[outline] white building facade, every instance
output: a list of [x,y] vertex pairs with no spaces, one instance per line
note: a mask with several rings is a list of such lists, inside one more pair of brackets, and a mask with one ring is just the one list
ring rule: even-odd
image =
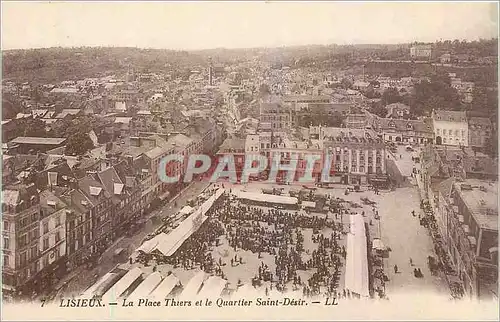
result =
[[467,117],[465,111],[454,111],[434,110],[432,113],[432,119],[436,145],[468,146],[468,138],[469,138]]

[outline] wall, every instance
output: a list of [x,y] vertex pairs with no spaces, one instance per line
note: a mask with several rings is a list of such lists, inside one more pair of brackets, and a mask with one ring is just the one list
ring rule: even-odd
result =
[[[468,129],[468,124],[464,122],[464,123],[447,122],[439,121],[434,121],[434,130],[436,141],[437,143],[437,138],[441,137],[442,141],[442,145],[469,146],[468,140],[469,136]],[[451,136],[449,133],[450,129],[452,132]],[[456,131],[459,131],[457,136]],[[445,135],[442,133],[446,133]]]

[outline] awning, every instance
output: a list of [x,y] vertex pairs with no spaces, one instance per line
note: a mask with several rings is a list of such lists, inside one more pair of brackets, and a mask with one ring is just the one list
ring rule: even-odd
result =
[[15,291],[15,288],[14,287],[9,285],[3,284],[2,286],[2,290],[13,291]]
[[372,248],[376,250],[385,250],[385,246],[382,241],[378,238],[375,238],[372,243]]
[[159,196],[159,199],[163,201],[164,200],[170,195],[170,192],[166,191],[168,192],[166,192],[163,194]]
[[294,197],[279,196],[273,195],[245,192],[239,192],[237,195],[238,198],[252,201],[261,202],[292,205],[296,205],[298,201],[298,199]]
[[310,208],[314,208],[316,207],[316,203],[314,202],[307,201],[303,201],[302,204],[303,207]]
[[193,208],[188,205],[184,206],[180,211],[180,213],[184,215],[191,214],[193,212],[194,208]]
[[347,236],[347,252],[346,265],[345,288],[361,296],[369,297],[368,267],[367,246],[364,217],[359,213],[350,216],[350,231]]

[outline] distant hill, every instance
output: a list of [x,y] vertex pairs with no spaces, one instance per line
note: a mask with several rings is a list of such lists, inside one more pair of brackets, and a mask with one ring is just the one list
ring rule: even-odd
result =
[[101,76],[112,73],[125,73],[129,67],[139,68],[150,71],[167,70],[172,66],[176,68],[202,62],[196,55],[190,55],[186,52],[152,49],[109,47],[84,47],[80,48],[55,48],[24,50],[11,50],[2,52],[3,68],[3,79],[41,83],[49,83],[82,78]]
[[[336,65],[344,66],[352,63],[353,60],[370,58],[402,60],[409,55],[409,49],[412,44],[374,44],[340,45],[315,45],[266,48],[231,49],[221,48],[193,51],[179,51],[159,49],[144,49],[129,47],[90,47],[56,48],[21,50],[10,50],[2,52],[3,67],[3,78],[16,80],[43,83],[59,82],[63,80],[79,79],[113,73],[118,74],[126,72],[129,67],[142,71],[166,71],[174,75],[178,72],[184,73],[194,66],[207,66],[209,57],[213,58],[214,63],[228,64],[251,60],[256,58],[263,62],[276,63],[286,66],[301,68],[305,67],[330,68]],[[496,56],[498,39],[467,42],[455,40],[439,41],[433,44],[434,57],[443,53],[464,54],[473,55],[477,57]]]

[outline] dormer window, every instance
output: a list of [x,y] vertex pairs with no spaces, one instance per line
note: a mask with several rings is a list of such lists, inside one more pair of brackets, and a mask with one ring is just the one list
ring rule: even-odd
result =
[[100,187],[95,187],[91,186],[90,189],[90,195],[95,196],[99,196],[100,192],[101,194],[102,188]]
[[388,127],[394,128],[395,127],[395,123],[392,121],[390,121],[388,125],[390,126]]
[[121,195],[124,187],[124,184],[118,183],[114,183],[114,194],[117,195]]
[[409,130],[413,129],[413,127],[411,123],[409,121],[407,124],[407,129],[411,129]]

